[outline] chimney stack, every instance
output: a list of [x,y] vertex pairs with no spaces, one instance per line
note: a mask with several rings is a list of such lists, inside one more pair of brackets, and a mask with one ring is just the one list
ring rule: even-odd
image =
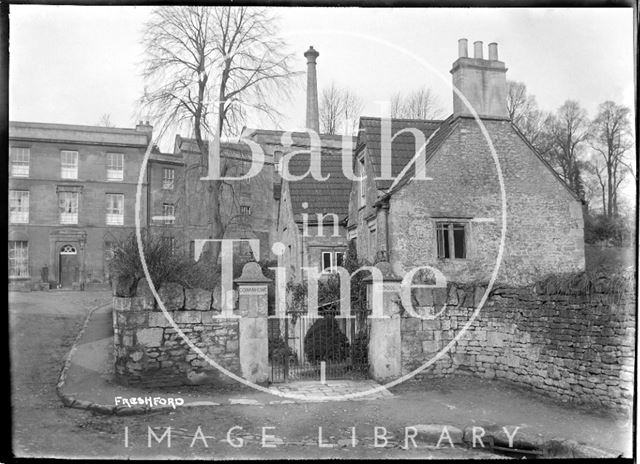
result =
[[136,126],[136,131],[146,133],[147,137],[147,140],[150,141],[152,137],[153,130],[153,126],[149,124],[149,121],[139,121],[139,122]]
[[[465,97],[479,116],[489,118],[508,119],[508,115],[506,103],[507,92],[506,87],[506,68],[504,63],[498,60],[497,43],[493,42],[488,45],[488,59],[483,59],[483,41],[474,41],[474,58],[467,57],[467,39],[460,39],[458,43],[459,57],[453,64],[451,71],[453,84]],[[471,111],[454,91],[454,116],[472,116]]]
[[152,132],[153,128],[153,126],[149,124],[149,121],[144,121],[143,123],[142,119],[136,126],[136,130],[142,132]]
[[307,59],[307,90],[306,113],[306,127],[319,133],[319,121],[318,98],[316,67],[316,60],[319,54],[311,45],[310,48],[303,54]]

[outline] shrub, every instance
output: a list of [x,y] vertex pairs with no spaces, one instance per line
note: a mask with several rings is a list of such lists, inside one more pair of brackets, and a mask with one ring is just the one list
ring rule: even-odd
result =
[[218,266],[215,266],[210,262],[199,261],[194,263],[191,258],[189,258],[191,266],[186,268],[182,277],[181,280],[186,288],[198,288],[212,291],[220,281],[220,270]]
[[347,359],[349,351],[349,342],[347,338],[340,329],[335,318],[331,317],[324,317],[317,320],[310,328],[304,338],[304,349],[307,360],[312,363],[317,363],[321,361],[330,361],[339,362]]
[[585,242],[590,244],[597,243],[607,243],[614,246],[627,246],[633,243],[634,227],[630,221],[621,216],[617,216],[609,217],[605,215],[587,215],[585,218]]
[[[363,282],[366,277],[371,275],[371,273],[366,271],[356,273],[351,280],[351,306],[353,311],[366,310],[366,301],[367,285]],[[365,260],[358,259],[356,243],[354,239],[349,241],[346,255],[344,265],[348,272],[352,273],[362,266],[370,265],[370,263]]]
[[307,311],[307,282],[296,282],[291,280],[287,282],[287,291],[288,297],[287,312],[298,313],[303,313]]
[[549,275],[539,281],[535,286],[541,291],[547,294],[578,295],[589,296],[596,293],[603,294],[610,296],[613,301],[618,301],[626,292],[635,292],[635,287],[636,273],[634,269],[626,269],[608,272],[591,272],[587,271]]
[[[172,246],[171,242],[161,235],[147,233],[143,231],[141,236],[144,256],[149,274],[156,288],[160,287],[163,283],[172,282],[178,283],[188,288],[203,288],[212,290],[219,278],[218,271],[214,265],[204,262],[196,262],[179,246]],[[139,280],[145,277],[136,236],[133,232],[127,238],[116,243],[113,250],[113,256],[109,264],[110,273],[121,282],[126,282],[127,289],[120,289],[121,296],[133,296]]]
[[367,331],[361,330],[356,336],[353,342],[352,349],[352,361],[354,365],[368,365],[368,353],[369,335]]
[[318,289],[318,302],[321,306],[326,304],[335,302],[340,299],[340,279],[338,274],[331,274],[319,282]]
[[284,364],[285,360],[289,362],[292,360],[297,363],[297,356],[295,351],[284,341],[282,337],[276,338],[269,338],[268,343],[268,357],[270,362],[280,364]]
[[[322,278],[318,283],[318,302],[319,306],[326,305],[324,309],[339,310],[339,301],[341,297],[340,290],[340,278],[338,274],[330,274]],[[299,314],[307,312],[307,298],[308,292],[307,285],[307,281],[297,282],[290,280],[287,284],[287,311],[295,317]],[[363,271],[355,274],[351,279],[351,307],[352,311],[359,311],[366,310],[366,293],[367,287],[363,280],[372,273],[367,271]],[[349,273],[352,273],[362,266],[369,266],[370,263],[358,260],[355,243],[352,239],[347,249],[345,259],[343,266]],[[331,303],[337,303],[334,305],[328,305]]]

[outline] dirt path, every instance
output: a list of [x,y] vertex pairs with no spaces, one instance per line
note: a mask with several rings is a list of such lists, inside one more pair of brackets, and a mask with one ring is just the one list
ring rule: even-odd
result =
[[10,338],[12,384],[13,426],[13,449],[16,456],[73,456],[79,453],[94,456],[102,455],[109,448],[100,446],[100,440],[94,440],[95,433],[84,430],[88,414],[65,408],[57,397],[55,387],[63,359],[70,348],[83,321],[88,308],[109,301],[109,294],[105,292],[86,293],[68,292],[10,293]]

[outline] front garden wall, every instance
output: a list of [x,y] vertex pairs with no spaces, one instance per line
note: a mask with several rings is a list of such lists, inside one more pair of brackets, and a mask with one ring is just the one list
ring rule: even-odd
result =
[[[577,296],[537,293],[533,288],[503,289],[494,290],[466,333],[454,344],[448,352],[416,377],[425,378],[464,371],[484,377],[508,380],[561,400],[627,410],[632,400],[634,369],[635,323],[635,298],[633,292],[614,296],[597,293],[586,296]],[[419,367],[451,342],[472,316],[484,293],[484,287],[459,288],[450,284],[448,289],[429,290],[428,303],[438,311],[446,301],[448,305],[442,316],[434,320],[422,320],[403,313],[401,321],[402,351],[402,373],[406,374]]]
[[[192,350],[172,326],[170,322],[159,309],[145,309],[140,297],[126,298],[114,296],[114,340],[116,380],[122,384],[148,386],[168,386],[209,383],[218,384],[229,384],[233,381],[213,367],[204,359]],[[167,312],[192,343],[226,369],[240,376],[239,339],[239,323],[237,318],[219,318],[219,312],[211,310],[196,310],[189,308],[182,308]]]

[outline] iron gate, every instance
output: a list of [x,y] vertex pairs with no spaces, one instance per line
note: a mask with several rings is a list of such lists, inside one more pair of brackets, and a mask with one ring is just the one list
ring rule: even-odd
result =
[[289,318],[279,319],[269,318],[269,345],[270,381],[275,383],[296,380],[321,380],[321,372],[324,368],[325,379],[351,379],[368,377],[368,347],[370,328],[367,310],[353,312],[349,318],[341,318],[336,304],[319,308],[318,317],[310,317],[305,313],[289,313]]

